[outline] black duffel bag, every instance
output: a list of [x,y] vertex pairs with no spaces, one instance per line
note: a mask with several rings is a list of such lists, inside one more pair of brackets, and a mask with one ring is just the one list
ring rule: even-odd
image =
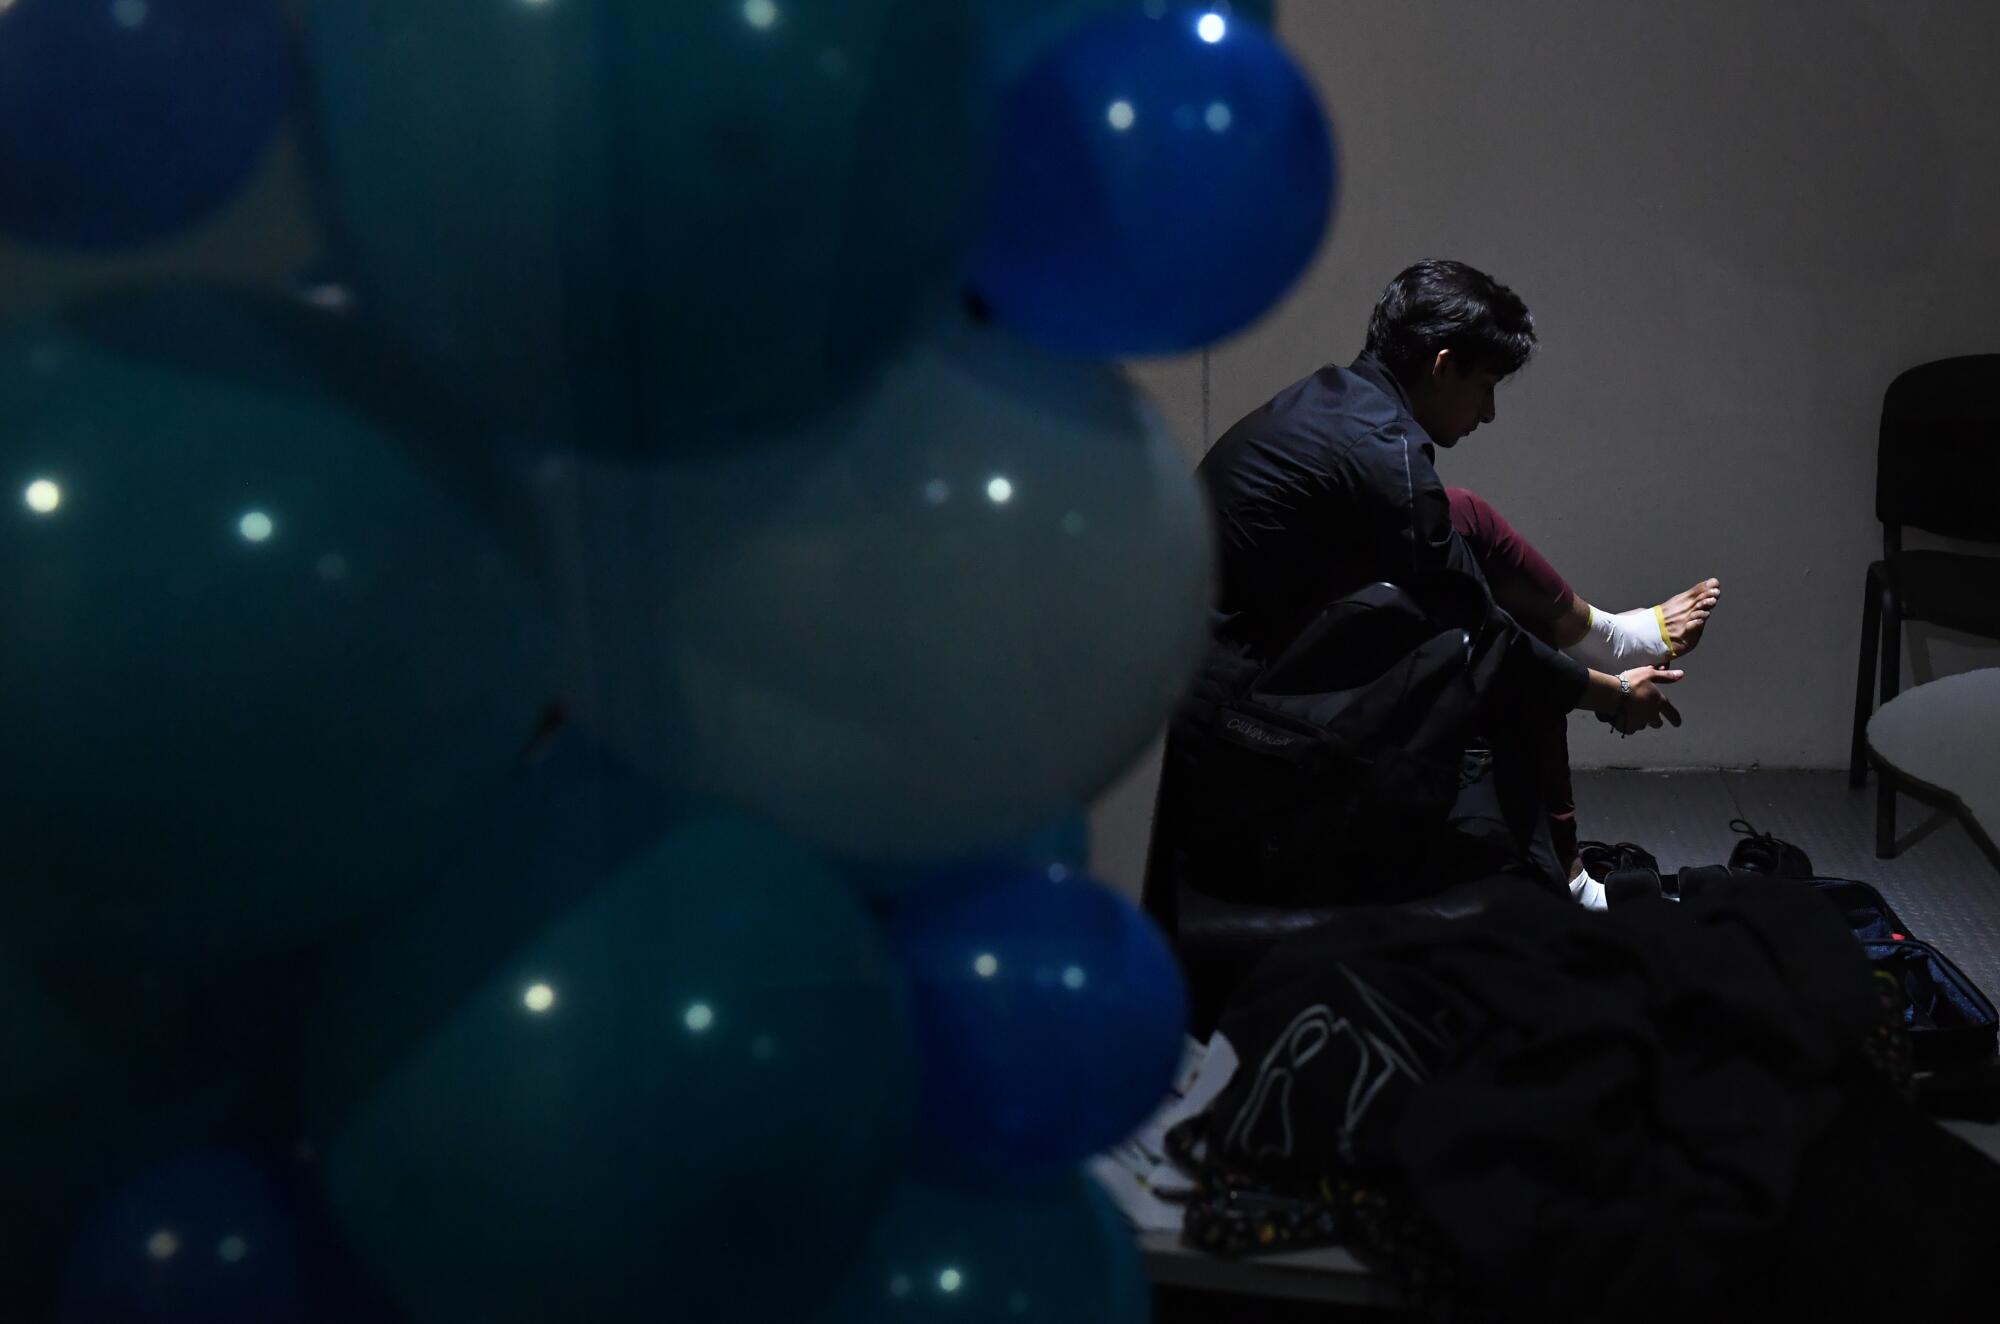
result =
[[[1911,936],[1910,927],[1877,888],[1868,883],[1850,879],[1808,877],[1796,879],[1838,909],[1876,971],[1900,989],[1903,1024],[1908,1033],[1914,1066],[1918,1072],[1954,1071],[1990,1067],[2000,1046],[2000,1014],[1985,993],[1951,960],[1931,944]],[[1671,899],[1694,899],[1726,887],[1790,885],[1758,872],[1718,865],[1681,868],[1672,883],[1662,890],[1660,876],[1647,869],[1623,869],[1606,882],[1616,904],[1663,893]],[[1992,1092],[1995,1083],[1982,1080],[1979,1088]]]
[[1863,941],[1863,950],[1879,974],[1887,974],[1897,982],[1904,995],[1903,1017],[1912,1047],[1914,1067],[1919,1071],[1938,1071],[1992,1062],[2000,1036],[2000,1019],[1992,1002],[1955,964],[1927,942],[1907,937],[1899,941]]

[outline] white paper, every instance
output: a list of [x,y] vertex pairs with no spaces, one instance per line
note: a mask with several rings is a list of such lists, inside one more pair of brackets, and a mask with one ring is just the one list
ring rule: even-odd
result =
[[1160,1198],[1158,1191],[1185,1188],[1189,1180],[1166,1155],[1164,1137],[1172,1127],[1206,1109],[1234,1076],[1239,1062],[1230,1041],[1218,1033],[1205,1046],[1189,1037],[1171,1091],[1162,1106],[1125,1141],[1090,1161],[1090,1172],[1138,1230],[1179,1230],[1183,1220],[1183,1205]]

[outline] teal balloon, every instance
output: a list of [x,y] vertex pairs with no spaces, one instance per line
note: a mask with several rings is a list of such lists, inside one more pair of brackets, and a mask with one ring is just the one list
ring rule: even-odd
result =
[[[873,927],[836,875],[798,847],[748,823],[706,819],[679,828],[526,940],[384,1073],[344,1080],[377,1037],[399,1035],[403,988],[426,978],[408,959],[421,942],[361,951],[331,979],[308,1110],[322,1144],[325,1190],[335,1217],[364,1262],[416,1324],[434,1321],[789,1319],[803,1315],[855,1251],[895,1179],[910,1126],[914,1080],[900,988]],[[429,934],[441,951],[481,918],[475,904]]]
[[[1074,29],[1093,18],[1123,10],[1145,10],[1148,6],[1161,7],[1164,0],[978,0],[977,7],[983,31],[988,75],[1003,87]],[[1245,18],[1270,28],[1274,20],[1274,0],[1217,0],[1206,6],[1195,6],[1223,15],[1226,19]],[[1178,5],[1187,5],[1191,0],[1173,0]]]
[[400,334],[489,403],[506,425],[601,451],[654,451],[817,412],[828,398],[855,385],[903,339],[918,294],[951,276],[978,217],[971,195],[984,180],[986,103],[969,90],[977,49],[970,10],[934,0],[438,0],[347,0],[313,6],[309,32],[326,187],[365,301]]
[[575,723],[551,721],[511,770],[503,788],[447,847],[448,860],[409,903],[341,945],[329,957],[334,973],[325,983],[339,999],[338,1013],[318,1017],[317,1050],[310,1056],[314,1125],[321,1138],[338,1127],[371,1088],[456,1015],[467,996],[505,972],[537,937],[700,812],[675,802],[608,756]]
[[311,939],[375,911],[425,877],[426,859],[500,786],[553,690],[551,629],[525,578],[401,439],[324,387],[319,357],[363,348],[324,329],[309,310],[193,290],[135,296],[0,332],[0,429],[6,437],[0,528],[0,690],[12,696],[0,720],[7,849],[0,865],[0,916],[40,952],[66,960],[195,960]]
[[744,807],[837,856],[881,860],[947,859],[1004,847],[1087,802],[1140,754],[1178,700],[1206,644],[1212,566],[1205,513],[1186,459],[1155,415],[1115,370],[1039,352],[998,331],[951,318],[892,366],[867,400],[775,442],[697,463],[641,465],[585,460],[569,496],[581,569],[565,627],[591,665],[572,686],[592,728],[641,771]]
[[932,1320],[960,1324],[1142,1324],[1151,1319],[1149,1289],[1142,1261],[1126,1223],[1087,1177],[1071,1175],[1041,1184],[997,1189],[966,1189],[914,1179],[902,1185],[830,1304],[808,1318],[808,1324],[920,1324]]

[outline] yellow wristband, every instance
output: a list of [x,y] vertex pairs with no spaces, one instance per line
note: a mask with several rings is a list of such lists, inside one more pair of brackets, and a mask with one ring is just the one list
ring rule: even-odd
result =
[[1670,635],[1662,607],[1657,605],[1652,609],[1659,627],[1662,640],[1666,647],[1668,660],[1671,660],[1678,654]]

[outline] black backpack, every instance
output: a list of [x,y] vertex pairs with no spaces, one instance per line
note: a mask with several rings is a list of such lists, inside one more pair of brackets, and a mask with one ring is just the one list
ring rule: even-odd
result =
[[1484,587],[1471,577],[1441,571],[1403,586],[1375,583],[1332,602],[1267,666],[1236,646],[1218,643],[1193,691],[1171,722],[1163,773],[1153,862],[1199,890],[1235,901],[1283,904],[1398,899],[1392,889],[1412,876],[1412,850],[1436,838],[1458,793],[1462,761],[1478,713],[1486,599]]

